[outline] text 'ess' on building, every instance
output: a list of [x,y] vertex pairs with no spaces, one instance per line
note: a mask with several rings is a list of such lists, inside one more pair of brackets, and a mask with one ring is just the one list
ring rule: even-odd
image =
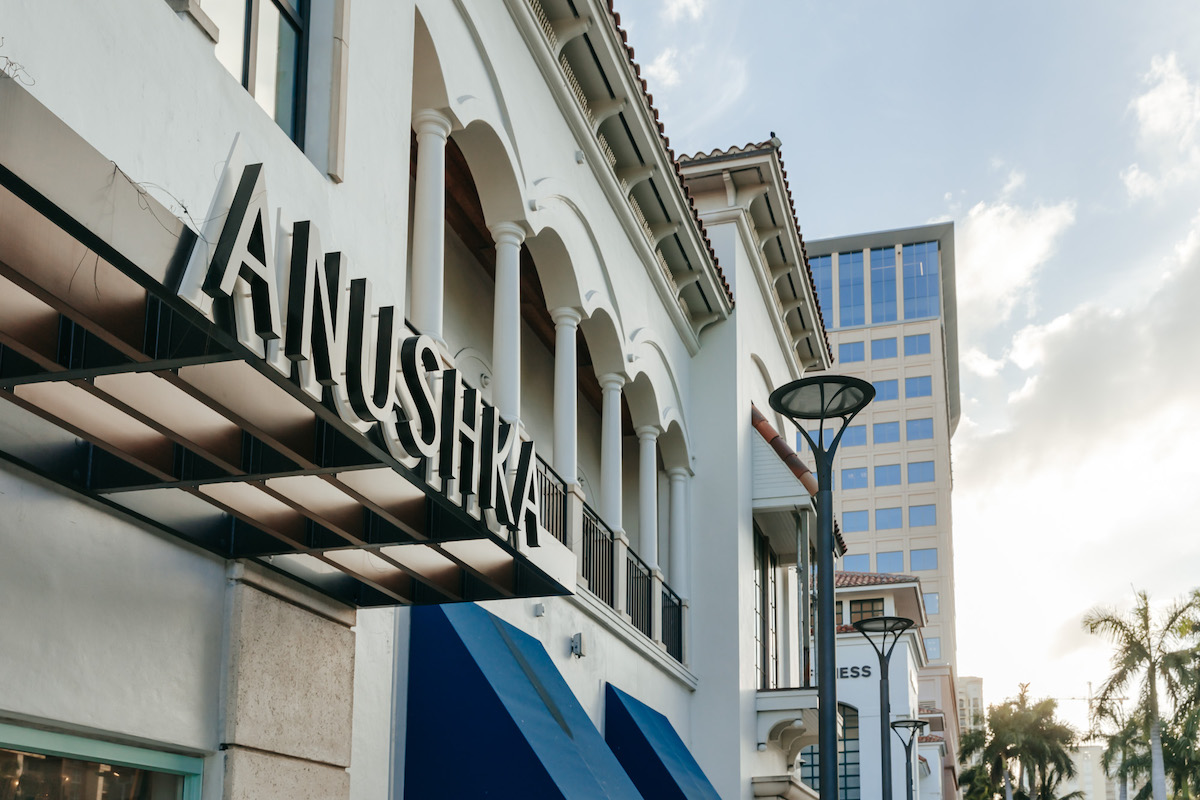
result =
[[[812,573],[814,508],[792,425],[768,409],[773,388],[834,364],[831,307],[808,265],[778,140],[685,157],[672,152],[616,14],[602,0],[115,0],[0,3],[0,534],[0,798],[235,798],[815,798],[801,752],[816,742]],[[952,663],[951,605],[949,576],[909,664]],[[930,629],[941,632],[942,655],[931,652]],[[920,595],[903,581],[891,596]]]

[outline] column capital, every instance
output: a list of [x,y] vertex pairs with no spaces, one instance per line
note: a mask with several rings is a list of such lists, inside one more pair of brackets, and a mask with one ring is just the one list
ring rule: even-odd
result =
[[436,109],[428,108],[416,111],[413,115],[412,124],[418,135],[427,134],[434,134],[443,139],[447,138],[452,128],[452,122],[444,113]]
[[582,319],[582,315],[576,308],[570,307],[557,307],[549,311],[553,321],[557,327],[569,326],[570,327],[577,327]]
[[636,426],[635,431],[640,441],[655,441],[661,433],[661,429],[655,424]]
[[598,377],[598,381],[604,390],[621,390],[627,381],[624,376],[618,373],[606,373]]
[[690,471],[684,467],[670,467],[666,472],[670,481],[684,481],[691,475]]
[[519,246],[525,239],[525,230],[520,224],[515,222],[505,221],[488,226],[494,241],[498,245],[508,244]]

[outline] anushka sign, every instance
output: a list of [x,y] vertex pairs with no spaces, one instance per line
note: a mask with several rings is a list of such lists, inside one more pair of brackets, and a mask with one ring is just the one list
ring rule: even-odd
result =
[[261,163],[246,166],[234,188],[223,184],[215,206],[229,209],[211,247],[197,246],[178,289],[181,297],[317,401],[333,407],[342,420],[368,438],[384,443],[390,455],[500,536],[508,532],[536,546],[540,521],[534,443],[520,440],[516,426],[501,419],[496,409],[484,403],[477,390],[464,384],[459,370],[444,369],[436,342],[429,335],[409,334],[394,306],[373,306],[369,279],[347,277],[349,260],[342,252],[324,252],[316,226],[308,220],[292,224],[290,252],[276,252]]

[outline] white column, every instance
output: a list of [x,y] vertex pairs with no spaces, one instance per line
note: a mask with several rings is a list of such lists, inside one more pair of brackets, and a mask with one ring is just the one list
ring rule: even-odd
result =
[[577,470],[577,399],[578,387],[576,345],[577,329],[582,316],[574,308],[560,307],[550,311],[555,327],[555,358],[553,418],[554,428],[554,466],[567,485],[578,483]]
[[670,568],[668,576],[668,584],[682,598],[688,598],[688,569],[687,496],[688,473],[686,469],[677,467],[668,470],[669,486],[669,542]]
[[601,517],[615,531],[623,531],[622,516],[622,445],[621,416],[621,391],[625,381],[623,375],[608,373],[600,377],[599,381],[602,388],[601,479]]
[[425,109],[417,112],[413,119],[418,145],[412,237],[412,293],[410,305],[413,325],[422,332],[443,343],[445,190],[445,146],[451,127],[450,119],[437,110]]
[[520,354],[520,248],[525,237],[524,230],[515,222],[502,222],[490,227],[496,246],[496,263],[494,304],[492,397],[495,406],[507,422],[517,422],[520,416],[521,359]]
[[651,570],[658,569],[657,441],[659,427],[652,425],[639,426],[636,431],[639,441],[639,531],[641,556]]

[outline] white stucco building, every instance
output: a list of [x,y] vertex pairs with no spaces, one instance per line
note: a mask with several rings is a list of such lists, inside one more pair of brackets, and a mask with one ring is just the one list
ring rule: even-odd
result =
[[368,3],[343,0],[0,0],[5,76],[0,79],[0,552],[0,770],[28,791],[120,791],[150,798],[405,798],[479,796],[661,797],[811,797],[794,759],[815,737],[816,691],[811,678],[809,530],[813,511],[787,423],[768,410],[771,389],[834,363],[777,141],[676,158],[614,14],[606,3],[533,0]]

